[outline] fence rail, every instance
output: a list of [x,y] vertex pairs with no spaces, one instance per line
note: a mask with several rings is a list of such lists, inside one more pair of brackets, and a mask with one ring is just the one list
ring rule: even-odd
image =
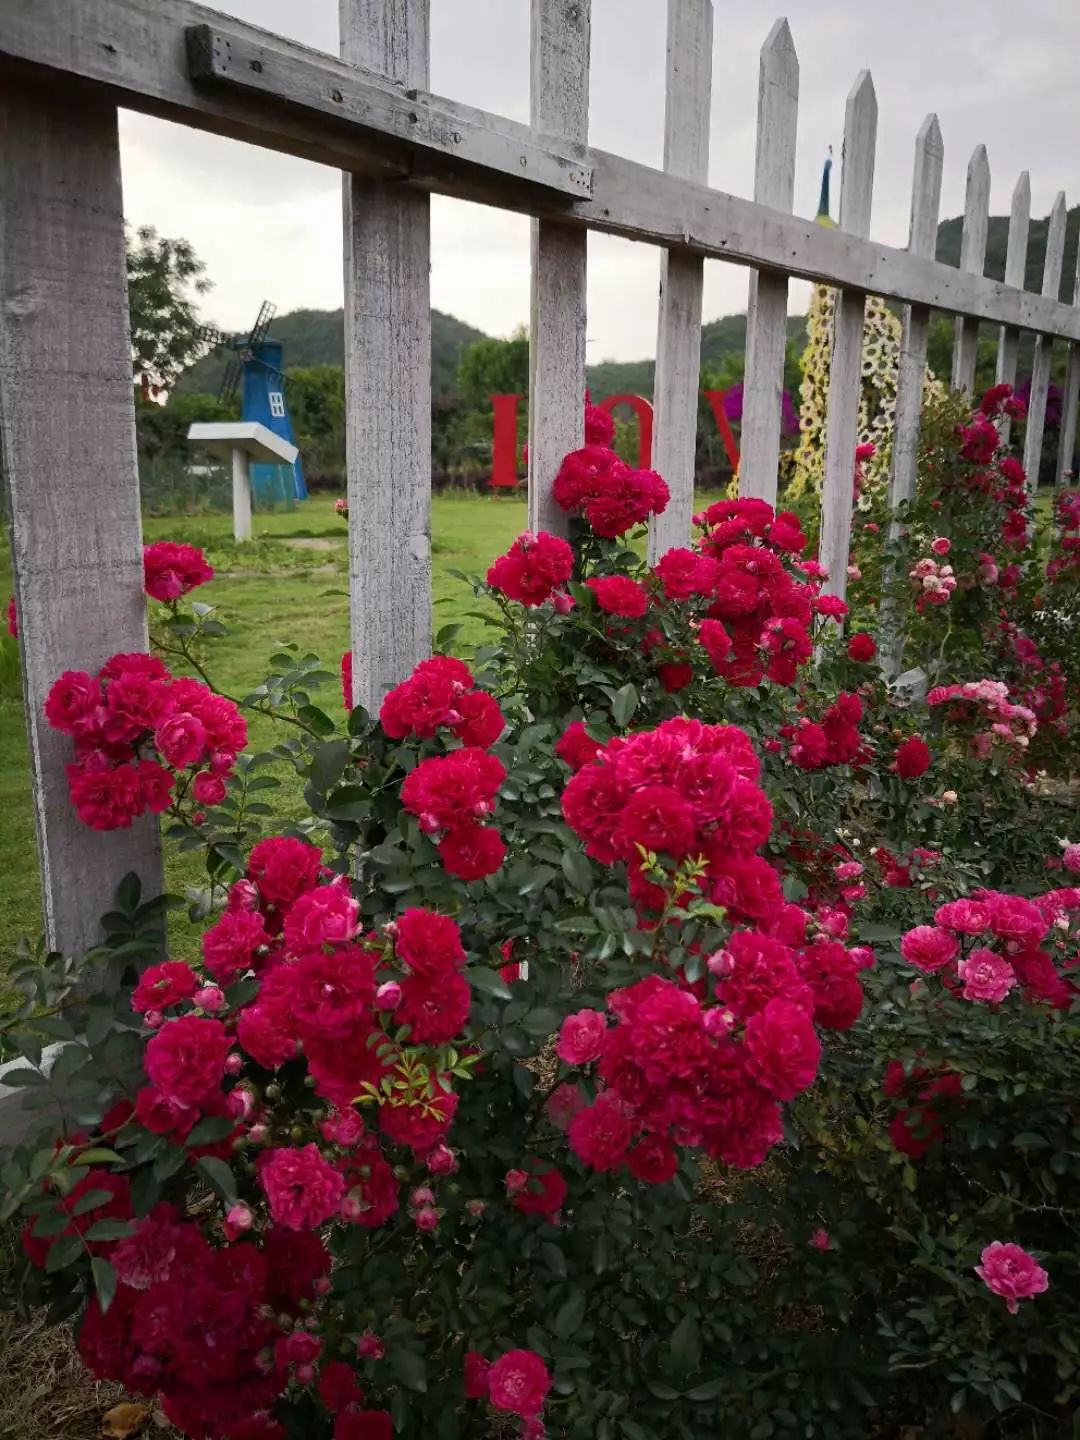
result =
[[559,457],[582,439],[587,231],[596,229],[660,248],[655,449],[673,498],[650,537],[651,556],[685,540],[691,509],[703,260],[714,257],[751,267],[741,485],[745,493],[774,498],[788,280],[798,276],[838,290],[827,429],[822,544],[834,591],[845,588],[864,297],[876,295],[905,306],[891,489],[895,500],[912,494],[930,310],[957,316],[953,381],[971,388],[978,322],[999,326],[999,375],[1012,377],[1020,331],[1038,337],[1027,450],[1041,437],[1052,343],[1064,340],[1069,354],[1059,471],[1068,463],[1080,389],[1080,308],[1059,301],[1065,198],[1055,204],[1041,295],[1021,289],[1031,195],[1025,174],[1014,197],[1005,284],[983,276],[990,179],[986,150],[978,146],[970,164],[960,269],[934,261],[944,143],[933,115],[916,137],[910,245],[900,250],[869,238],[878,110],[870,74],[860,74],[847,101],[839,228],[828,229],[792,214],[800,71],[788,23],[774,25],[761,56],[753,201],[707,187],[712,0],[669,0],[664,169],[654,169],[588,146],[589,0],[532,0],[530,124],[526,126],[428,92],[429,0],[341,0],[341,58],[329,56],[185,0],[4,0],[0,17],[0,418],[11,501],[15,567],[50,940],[66,949],[88,941],[114,875],[135,859],[151,889],[160,872],[155,836],[96,837],[78,830],[56,785],[64,756],[39,725],[42,699],[58,671],[142,642],[138,496],[133,480],[116,108],[120,105],[343,170],[352,620],[358,699],[375,703],[427,648],[430,630],[429,193],[476,200],[533,216],[529,514],[533,525],[562,525],[549,491]]

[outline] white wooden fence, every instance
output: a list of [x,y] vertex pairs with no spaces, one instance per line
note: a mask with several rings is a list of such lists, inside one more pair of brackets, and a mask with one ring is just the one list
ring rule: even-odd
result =
[[343,170],[352,627],[359,700],[371,705],[428,651],[430,636],[430,404],[429,193],[446,193],[533,215],[529,514],[532,525],[557,531],[565,522],[549,491],[561,455],[582,441],[587,230],[593,229],[653,243],[661,250],[655,451],[674,498],[652,533],[651,554],[686,540],[691,509],[703,260],[715,257],[752,267],[741,483],[745,493],[775,499],[788,277],[825,282],[839,290],[829,403],[821,549],[836,593],[845,591],[864,296],[874,293],[905,306],[892,497],[912,494],[929,311],[939,309],[958,317],[953,382],[971,388],[978,321],[1000,326],[1000,375],[1013,376],[1019,332],[1038,336],[1027,445],[1029,471],[1041,443],[1050,351],[1056,338],[1070,347],[1061,464],[1071,451],[1080,378],[1080,308],[1058,302],[1065,201],[1055,204],[1042,295],[1022,291],[1030,198],[1025,175],[1013,201],[1007,284],[983,278],[990,176],[982,146],[970,162],[960,270],[934,262],[943,139],[932,115],[916,137],[910,246],[902,251],[870,240],[877,105],[870,73],[858,75],[847,101],[838,230],[792,215],[799,65],[786,21],[773,27],[762,52],[753,201],[707,188],[712,0],[668,0],[667,97],[663,172],[589,147],[589,0],[532,0],[531,124],[527,127],[429,92],[429,0],[341,0],[341,59],[314,51],[185,0],[3,0],[0,4],[0,408],[47,924],[53,944],[70,949],[88,941],[118,875],[135,867],[152,890],[160,883],[159,841],[151,823],[102,837],[80,827],[66,799],[66,741],[43,726],[41,702],[57,674],[145,644],[116,106],[122,106],[334,166]]

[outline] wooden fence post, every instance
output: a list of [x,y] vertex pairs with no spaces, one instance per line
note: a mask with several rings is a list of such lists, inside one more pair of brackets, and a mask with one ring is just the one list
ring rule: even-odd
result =
[[47,726],[42,705],[53,682],[65,669],[96,671],[112,653],[147,649],[147,634],[117,118],[115,104],[82,102],[51,87],[30,91],[6,81],[0,97],[0,434],[10,505],[11,542],[45,925],[50,945],[71,954],[97,940],[99,921],[124,873],[137,871],[149,896],[162,889],[159,830],[156,819],[146,816],[127,830],[95,834],[78,819],[69,798],[64,766],[74,758],[70,739]]
[[[654,388],[653,467],[667,480],[672,496],[664,513],[654,518],[650,526],[648,555],[653,564],[670,548],[688,543],[693,511],[704,260],[700,257],[665,249],[661,256],[657,354]],[[713,25],[712,0],[668,0],[664,168],[666,172],[704,184],[708,181]]]
[[[1025,288],[1026,263],[1030,223],[1030,181],[1028,172],[1024,170],[1019,177],[1012,195],[1005,270],[1005,283],[1019,289]],[[997,383],[1015,386],[1019,332],[1013,326],[1000,326],[995,379]],[[997,421],[1002,444],[1008,444],[1011,426],[1010,417],[1003,412]]]
[[[889,500],[890,520],[888,534],[891,543],[895,543],[904,527],[896,517],[899,505],[910,501],[914,493],[921,428],[921,419],[926,373],[927,343],[930,312],[926,306],[906,306],[898,369]],[[916,139],[908,252],[933,259],[936,242],[943,169],[943,143],[937,115],[927,115]],[[896,605],[888,593],[882,598],[881,627],[881,652],[887,674],[898,671],[904,638],[896,626]],[[893,566],[886,567],[887,584],[893,580]]]
[[[1034,493],[1038,485],[1052,357],[1053,340],[1048,337],[1038,336],[1035,343],[1031,384],[1025,430],[1023,459],[1029,493]],[[1052,208],[1047,238],[1042,293],[1057,300],[1060,289],[1067,215],[1065,193],[1059,191]]]
[[[961,246],[961,271],[983,276],[988,232],[990,173],[985,145],[977,145],[968,164]],[[952,375],[952,388],[969,393],[973,390],[977,350],[978,321],[958,318],[955,327]]]
[[[582,445],[585,377],[587,231],[559,225],[556,221],[534,220],[532,227],[528,485],[530,530],[566,534],[569,517],[554,502],[551,488],[564,454]],[[586,145],[589,102],[590,0],[532,0],[530,122],[536,131]]]
[[[775,505],[781,433],[783,381],[787,336],[788,279],[782,274],[752,271],[749,282],[745,377],[740,451],[739,494],[757,497]],[[760,53],[754,200],[789,214],[793,210],[799,89],[799,65],[787,19],[776,21]]]
[[[819,562],[828,570],[825,592],[844,598],[846,591],[861,380],[861,358],[866,296],[862,291],[840,291],[836,297],[829,387]],[[877,102],[870,71],[860,72],[846,101],[839,223],[841,229],[862,238],[868,237],[872,201],[877,125]]]
[[[355,701],[376,712],[387,689],[400,682],[431,649],[431,574],[430,549],[431,424],[430,198],[393,181],[370,180],[347,174],[343,177],[346,395],[351,617]],[[429,77],[429,0],[340,0],[341,52],[345,61],[384,76],[402,88],[427,88]]]
[[[1055,480],[1056,485],[1064,484],[1068,476],[1072,475],[1077,425],[1077,407],[1080,400],[1080,346],[1069,345],[1063,400],[1061,426]],[[1073,305],[1080,308],[1080,245],[1078,248],[1073,293]]]

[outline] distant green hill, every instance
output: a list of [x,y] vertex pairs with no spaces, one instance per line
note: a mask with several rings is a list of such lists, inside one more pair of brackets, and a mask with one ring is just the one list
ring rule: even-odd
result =
[[[1049,223],[1049,217],[1031,220],[1026,261],[1025,289],[1041,293]],[[985,275],[1000,281],[1004,279],[1009,220],[1007,216],[991,216],[989,222]],[[1072,303],[1078,241],[1080,237],[1080,205],[1067,211],[1065,252],[1059,299]],[[962,216],[942,221],[938,229],[937,260],[959,267],[961,247]]]
[[[593,400],[600,400],[611,394],[629,393],[652,397],[656,361],[649,359],[630,362],[603,361],[587,367],[587,378]],[[703,366],[716,366],[731,355],[743,356],[745,350],[747,319],[745,312],[725,316],[702,325],[701,360]],[[788,316],[788,338],[799,343],[805,336],[806,316]]]
[[[285,346],[286,368],[301,368],[320,364],[343,365],[343,311],[301,309],[275,317],[271,334]],[[432,390],[436,400],[453,392],[460,355],[471,344],[484,337],[483,332],[449,315],[432,310]],[[177,386],[178,391],[217,392],[231,351],[218,350],[203,358],[186,372]]]

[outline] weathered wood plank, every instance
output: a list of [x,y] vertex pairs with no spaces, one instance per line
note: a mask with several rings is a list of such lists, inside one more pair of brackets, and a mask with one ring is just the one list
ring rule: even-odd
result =
[[[843,598],[846,593],[853,495],[854,456],[857,440],[865,293],[841,291],[835,302],[833,347],[831,358],[822,503],[820,562],[828,572],[825,591]],[[862,71],[848,96],[845,113],[839,227],[862,238],[868,235],[872,200],[877,126],[877,102],[870,71]]]
[[[369,709],[377,709],[387,689],[400,682],[431,649],[430,485],[430,199],[392,182],[345,174],[343,181],[345,312],[345,353],[351,616],[354,698]],[[410,87],[428,84],[428,0],[340,0],[342,54],[346,60],[382,70],[391,80]]]
[[[1077,423],[1077,407],[1080,400],[1080,351],[1074,344],[1068,347],[1068,357],[1063,399],[1062,418],[1055,478],[1055,484],[1064,484],[1075,478],[1073,470]],[[1073,306],[1080,306],[1080,247],[1078,247],[1076,270],[1074,279]]]
[[[1022,289],[1024,284],[1030,223],[1030,180],[1028,171],[1023,171],[1019,177],[1012,195],[1006,257],[1005,284]],[[996,383],[1015,385],[1019,333],[1012,327],[1000,326],[996,367]],[[1008,415],[1002,414],[998,422],[1002,443],[1008,444],[1012,422]]]
[[[920,438],[930,312],[923,306],[909,306],[905,308],[898,371],[889,495],[889,541],[896,542],[903,528],[897,516],[898,507],[910,500],[914,494]],[[915,255],[933,256],[935,250],[943,170],[943,143],[937,115],[927,115],[916,139],[908,249]],[[887,593],[883,598],[879,630],[882,664],[889,675],[899,672],[904,637],[897,627],[896,607]],[[891,582],[893,567],[889,565],[886,572]]]
[[[656,374],[654,388],[653,466],[667,481],[672,495],[666,511],[651,522],[648,554],[653,563],[671,547],[687,544],[693,511],[704,259],[700,257],[666,251],[661,255]],[[713,30],[713,0],[668,0],[666,100],[664,166],[667,173],[706,184],[708,169]]]
[[50,944],[71,954],[97,941],[99,916],[109,908],[115,886],[127,871],[139,872],[148,896],[162,890],[159,826],[148,816],[125,831],[94,833],[78,819],[69,798],[64,766],[73,759],[71,740],[47,726],[42,705],[53,682],[65,669],[96,671],[112,653],[147,649],[147,636],[117,120],[112,104],[88,104],[9,84],[0,90],[0,441],[10,500],[11,542],[45,922]]
[[[1040,335],[1036,340],[1033,362],[1032,378],[1025,429],[1023,459],[1029,490],[1033,492],[1038,486],[1052,358],[1052,341]],[[1043,281],[1043,295],[1056,299],[1060,290],[1067,216],[1065,194],[1059,191],[1052,207],[1048,229]]]
[[[747,324],[746,365],[740,451],[739,488],[742,495],[759,497],[774,505],[776,498],[787,325],[788,281],[782,274],[755,271],[750,277]],[[790,212],[793,205],[798,111],[799,65],[787,19],[777,21],[766,40],[760,55],[754,200],[775,210]]]
[[[979,144],[974,151],[968,165],[961,247],[960,270],[968,274],[983,276],[988,231],[990,175],[986,147]],[[973,319],[958,319],[955,329],[952,377],[953,388],[967,392],[973,389],[979,324]]]
[[[585,377],[586,285],[586,233],[539,219],[532,227],[528,493],[530,530],[565,534],[569,518],[555,503],[550,489],[564,455],[582,444]],[[588,129],[590,37],[590,0],[532,0],[530,119],[536,131],[585,143]]]
[[[81,78],[105,89],[124,106],[344,169],[397,175],[411,188],[470,197],[529,214],[558,213],[566,223],[843,288],[858,289],[890,299],[1080,342],[1080,314],[1071,306],[835,230],[678,178],[600,150],[582,149],[581,161],[592,173],[592,199],[575,202],[545,186],[478,165],[479,184],[470,182],[465,170],[435,173],[437,162],[419,160],[423,147],[392,141],[310,107],[293,94],[268,91],[264,97],[238,87],[198,86],[187,71],[186,31],[207,23],[241,40],[261,43],[317,72],[343,92],[372,83],[333,58],[185,0],[158,7],[141,0],[83,0],[74,12],[69,0],[5,0],[0,10],[0,66],[67,76]],[[524,126],[418,90],[414,104],[419,112],[431,107],[536,143],[554,155],[566,152],[566,140],[540,141]],[[400,145],[399,155],[388,165],[387,150]]]
[[[929,309],[921,306],[908,306],[905,312],[898,374],[890,494],[890,510],[910,499],[913,494],[921,425],[922,403],[925,379]],[[932,114],[925,119],[916,140],[909,239],[909,250],[915,255],[932,256],[935,250],[943,170],[943,143],[937,116]]]

